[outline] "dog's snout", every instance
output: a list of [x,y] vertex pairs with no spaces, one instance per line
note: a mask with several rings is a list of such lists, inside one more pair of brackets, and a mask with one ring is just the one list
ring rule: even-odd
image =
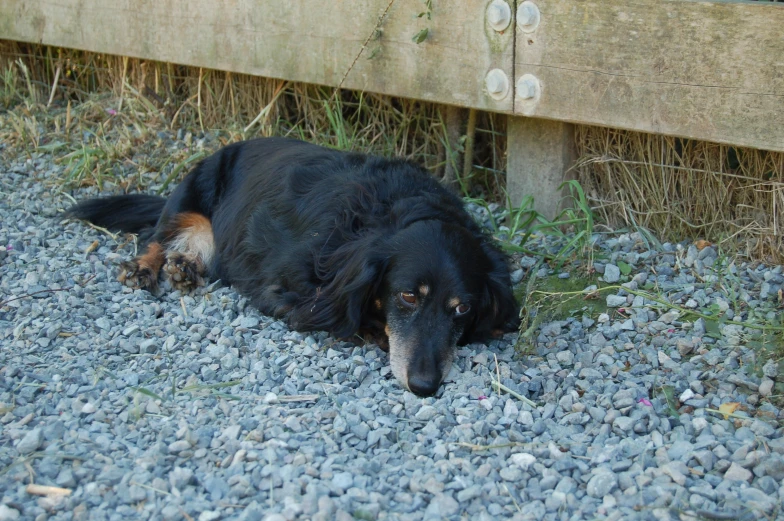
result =
[[440,385],[440,378],[435,375],[418,375],[410,375],[407,382],[409,390],[419,396],[426,397],[434,395],[437,391]]

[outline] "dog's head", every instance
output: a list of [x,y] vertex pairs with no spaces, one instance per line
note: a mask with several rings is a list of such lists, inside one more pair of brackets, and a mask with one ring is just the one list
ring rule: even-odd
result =
[[317,266],[330,281],[310,300],[294,309],[290,318],[295,325],[317,329],[329,329],[338,336],[349,336],[361,329],[383,327],[388,337],[392,372],[404,387],[421,396],[433,395],[450,370],[458,345],[486,339],[494,333],[510,331],[516,327],[517,309],[512,291],[506,258],[473,223],[463,227],[458,217],[453,224],[409,211],[397,221],[395,231],[386,230],[345,241]]
[[507,330],[514,324],[517,313],[505,258],[486,238],[463,227],[434,220],[418,221],[394,235],[387,245],[389,260],[374,304],[386,321],[385,331],[389,340],[389,354],[393,374],[408,389],[418,395],[427,396],[434,394],[450,370],[458,345],[485,339],[493,332]]

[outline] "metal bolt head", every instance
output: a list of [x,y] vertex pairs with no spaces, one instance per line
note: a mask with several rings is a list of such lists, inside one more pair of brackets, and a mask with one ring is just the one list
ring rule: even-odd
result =
[[489,24],[495,31],[500,32],[504,31],[511,24],[511,15],[512,15],[510,6],[502,0],[493,0],[488,6],[486,12],[486,17]]
[[530,74],[525,74],[519,78],[516,84],[516,89],[515,96],[521,100],[531,100],[535,101],[539,96],[541,92],[541,86],[538,79],[534,76]]
[[485,79],[485,85],[488,93],[494,100],[502,100],[508,96],[510,86],[508,77],[502,69],[494,69],[489,71]]
[[538,27],[540,20],[540,12],[537,6],[529,0],[526,0],[519,5],[516,13],[517,27],[524,32],[533,32]]

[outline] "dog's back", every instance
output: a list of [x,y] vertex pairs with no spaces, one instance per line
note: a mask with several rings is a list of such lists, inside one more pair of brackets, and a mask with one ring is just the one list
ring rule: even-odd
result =
[[205,274],[232,284],[264,314],[287,317],[293,327],[303,330],[326,330],[344,337],[369,328],[388,337],[394,376],[418,394],[433,394],[448,370],[456,344],[485,339],[492,331],[513,328],[516,311],[505,257],[465,211],[461,200],[438,183],[427,171],[412,162],[337,151],[290,139],[270,138],[231,144],[200,163],[166,199],[130,196],[80,203],[70,213],[124,231],[140,231],[155,223],[144,253],[122,265],[119,280],[131,287],[155,289],[161,271],[175,288],[185,290],[202,283]]

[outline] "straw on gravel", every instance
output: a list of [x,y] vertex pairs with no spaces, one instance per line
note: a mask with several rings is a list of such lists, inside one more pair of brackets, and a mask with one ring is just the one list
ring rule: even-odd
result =
[[737,250],[749,257],[780,263],[784,257],[784,153],[769,152],[636,132],[580,126],[576,134],[579,159],[576,167],[579,180],[604,222],[614,227],[644,227],[656,231],[666,238],[678,240],[685,237],[705,238],[718,243],[727,250]]

